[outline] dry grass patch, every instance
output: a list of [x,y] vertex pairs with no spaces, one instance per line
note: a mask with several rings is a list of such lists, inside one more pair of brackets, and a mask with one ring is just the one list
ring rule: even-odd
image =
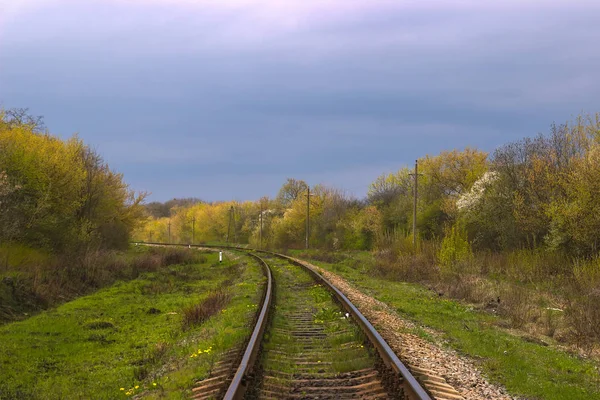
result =
[[201,303],[195,304],[185,307],[182,311],[183,318],[182,321],[182,329],[186,330],[195,325],[201,324],[220,311],[227,305],[231,298],[231,293],[223,289],[218,289],[218,290],[211,292]]

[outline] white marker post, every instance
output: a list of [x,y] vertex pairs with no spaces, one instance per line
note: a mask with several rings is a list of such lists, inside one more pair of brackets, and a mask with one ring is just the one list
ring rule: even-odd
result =
[[219,262],[222,262],[222,257],[223,259],[222,255],[222,251],[220,251],[219,254]]

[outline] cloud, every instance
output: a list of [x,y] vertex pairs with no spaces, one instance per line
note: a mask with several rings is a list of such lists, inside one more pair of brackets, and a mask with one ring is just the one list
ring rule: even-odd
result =
[[[44,114],[51,130],[68,136],[76,130],[137,188],[154,191],[158,199],[195,194],[206,199],[253,198],[276,191],[288,176],[336,185],[357,193],[380,173],[412,162],[417,156],[472,144],[489,151],[501,143],[544,130],[554,120],[561,122],[581,110],[595,111],[598,104],[600,53],[594,51],[600,31],[596,19],[600,6],[597,1],[387,1],[325,0],[321,1],[47,0],[19,0],[0,4],[1,101],[7,106],[29,107],[35,114]],[[207,193],[189,192],[189,182]]]

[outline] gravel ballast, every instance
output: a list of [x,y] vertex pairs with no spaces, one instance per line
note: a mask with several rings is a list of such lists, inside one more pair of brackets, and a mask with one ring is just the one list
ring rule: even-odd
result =
[[[403,319],[388,305],[363,293],[355,288],[344,279],[337,275],[312,264],[306,263],[318,271],[328,280],[344,293],[377,329],[391,347],[401,359],[409,367],[431,371],[442,377],[465,399],[518,399],[509,395],[505,388],[489,382],[472,360],[438,344],[432,343],[408,331],[414,331],[417,327],[413,322]],[[440,334],[432,329],[420,327],[433,337],[441,338]]]

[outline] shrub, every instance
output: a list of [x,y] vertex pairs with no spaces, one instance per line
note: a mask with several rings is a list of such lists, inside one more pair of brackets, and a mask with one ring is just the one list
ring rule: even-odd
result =
[[182,313],[183,317],[182,322],[182,329],[185,330],[195,325],[201,324],[217,313],[228,303],[231,298],[231,294],[222,288],[218,290],[210,293],[201,303],[188,306],[183,309]]
[[187,264],[192,263],[196,261],[197,252],[193,250],[188,249],[176,248],[168,248],[164,249],[161,249],[161,254],[163,258],[163,264],[166,265],[183,264]]
[[393,241],[393,245],[387,248],[382,248],[374,253],[375,258],[374,271],[379,275],[394,280],[403,280],[416,282],[421,281],[428,281],[435,280],[439,274],[439,270],[435,262],[437,250],[434,242],[418,242],[418,248],[416,252],[413,246],[410,238],[406,237],[403,239],[399,238]]
[[451,227],[442,241],[440,249],[438,253],[438,260],[441,266],[446,269],[453,269],[458,263],[465,263],[473,259],[473,255],[470,244],[468,240],[466,230],[460,225],[456,224]]
[[565,310],[565,317],[569,324],[575,341],[577,345],[583,348],[591,349],[594,343],[600,342],[600,289],[595,289],[569,299],[568,305]]
[[589,288],[594,288],[600,286],[600,256],[590,260],[576,260],[575,265],[573,269],[573,273],[575,280],[580,287]]
[[574,280],[572,294],[569,299],[568,304],[565,310],[565,316],[570,325],[575,340],[578,345],[585,348],[590,347],[592,343],[600,341],[600,257],[595,258],[587,261],[577,260],[574,270]]
[[514,285],[508,285],[507,287],[501,290],[500,295],[499,311],[501,315],[508,317],[514,327],[521,328],[531,321],[534,316],[534,311],[532,302],[533,298],[532,294],[525,288]]

